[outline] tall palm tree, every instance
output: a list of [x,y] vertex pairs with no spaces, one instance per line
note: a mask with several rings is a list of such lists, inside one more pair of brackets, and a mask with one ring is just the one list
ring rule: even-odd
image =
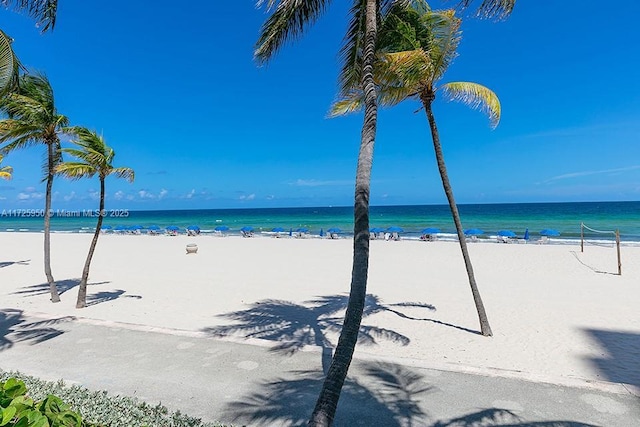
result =
[[46,189],[44,219],[44,259],[45,273],[50,289],[52,302],[60,302],[59,296],[51,270],[50,255],[50,218],[52,187],[55,172],[55,168],[61,159],[60,148],[60,136],[70,122],[66,116],[59,114],[55,106],[53,90],[46,76],[42,74],[24,75],[20,78],[20,86],[18,92],[10,93],[0,99],[0,111],[8,117],[0,121],[0,144],[5,144],[0,150],[3,153],[43,143],[47,149],[46,163],[43,168],[46,182]]
[[[57,0],[3,0],[1,5],[19,12],[26,13],[36,20],[36,25],[41,28],[43,33],[54,28],[55,24],[57,8]],[[16,90],[19,78],[20,64],[11,46],[13,39],[0,29],[0,96],[4,95],[9,91]]]
[[[419,99],[425,110],[430,127],[435,154],[444,190],[451,210],[480,323],[482,334],[490,337],[492,333],[476,282],[459,214],[448,175],[438,131],[433,113],[432,106],[438,90],[451,100],[461,101],[475,108],[480,108],[489,115],[493,127],[497,126],[500,116],[500,104],[496,95],[489,89],[476,83],[466,82],[453,82],[436,86],[457,54],[457,48],[461,35],[459,27],[461,21],[452,10],[441,12],[419,11],[412,8],[394,8],[385,18],[379,41],[375,74],[376,82],[379,88],[379,101],[381,105],[394,105],[408,98]],[[363,102],[363,92],[356,87],[345,98],[334,105],[332,113],[338,116],[361,109]]]
[[63,148],[62,152],[75,157],[78,161],[60,163],[56,168],[56,172],[66,177],[74,180],[84,178],[91,178],[97,175],[100,181],[100,188],[99,213],[96,228],[83,269],[76,305],[76,308],[86,308],[87,283],[92,259],[98,240],[104,216],[105,192],[105,179],[109,176],[127,179],[131,183],[134,179],[134,171],[126,167],[114,167],[112,163],[115,155],[114,150],[106,145],[103,137],[95,132],[82,127],[73,127],[68,131],[78,138],[71,141],[79,148]]
[[[350,21],[341,54],[343,63],[341,75],[341,95],[345,96],[355,87],[359,87],[363,95],[364,115],[356,174],[354,210],[354,241],[353,262],[350,295],[343,326],[333,360],[309,423],[310,426],[327,426],[332,424],[343,384],[355,349],[365,301],[369,256],[369,210],[370,180],[377,121],[377,88],[373,79],[377,33],[381,12],[396,4],[414,4],[426,6],[425,0],[351,0]],[[257,6],[264,6],[273,12],[262,27],[255,51],[255,56],[259,63],[266,63],[289,40],[294,40],[301,36],[310,24],[316,21],[329,5],[330,0],[257,0]],[[483,0],[477,12],[486,16],[495,15],[508,7],[512,8],[516,0]],[[460,7],[466,7],[474,0],[461,0]]]
[[[3,166],[5,167],[0,167],[0,178],[7,179],[11,179],[13,170],[12,167],[8,166]],[[2,163],[3,157],[4,156],[0,155],[0,163]]]

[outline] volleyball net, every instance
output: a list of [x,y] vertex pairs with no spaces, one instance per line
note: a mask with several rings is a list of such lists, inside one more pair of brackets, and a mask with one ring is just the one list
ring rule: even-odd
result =
[[[584,252],[585,245],[599,246],[604,247],[616,247],[618,270],[618,275],[621,275],[621,266],[620,243],[620,237],[619,230],[597,230],[587,226],[583,223],[581,223],[581,252]],[[594,239],[590,240],[585,238],[585,230],[589,231],[590,233],[602,235],[608,235],[612,237],[611,241],[604,239]]]

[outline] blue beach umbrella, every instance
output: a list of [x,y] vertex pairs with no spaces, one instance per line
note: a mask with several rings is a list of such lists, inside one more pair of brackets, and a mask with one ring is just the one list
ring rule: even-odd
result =
[[240,231],[245,232],[250,232],[254,230],[254,228],[250,226],[245,226],[240,229]]
[[296,229],[296,232],[301,233],[306,233],[310,230],[307,228],[303,227]]
[[217,226],[213,229],[216,231],[228,231],[229,229],[229,227],[222,225],[224,226]]
[[420,232],[423,234],[433,234],[440,233],[440,229],[439,228],[429,227],[424,229]]
[[473,228],[471,229],[464,230],[464,234],[467,235],[480,235],[484,234],[484,231],[480,229]]
[[140,225],[133,225],[127,228],[130,230],[139,230],[144,229],[144,227]]
[[123,231],[127,230],[127,227],[123,225],[120,225],[116,226],[114,230],[117,231]]
[[385,230],[379,227],[373,227],[372,229],[371,227],[369,231],[372,233],[380,233],[384,231]]
[[322,237],[324,236],[324,231],[322,227],[319,233],[319,236]]
[[147,226],[148,230],[150,230],[156,231],[160,230],[160,227],[156,225],[152,225],[148,227]]
[[502,230],[498,231],[498,236],[505,237],[516,237],[516,235],[513,231],[509,230]]
[[523,239],[525,240],[529,240],[530,239],[529,234],[529,232],[528,227],[525,231]]
[[196,225],[191,225],[187,227],[187,230],[198,231],[200,231],[200,227]]
[[168,226],[165,229],[169,231],[179,231],[179,227],[172,225]]
[[329,228],[327,231],[327,232],[332,233],[341,233],[341,229],[336,227],[332,227],[334,228]]
[[111,230],[112,228],[112,226],[108,225],[102,225],[101,228],[101,230]]
[[283,232],[286,230],[282,227],[276,227],[271,230],[273,232],[274,232],[278,233]]
[[399,233],[404,232],[403,228],[396,226],[390,226],[392,227],[388,227],[387,230],[389,232],[394,232]]
[[541,230],[539,234],[543,236],[552,237],[556,237],[560,235],[560,232],[554,229],[543,229],[545,230]]

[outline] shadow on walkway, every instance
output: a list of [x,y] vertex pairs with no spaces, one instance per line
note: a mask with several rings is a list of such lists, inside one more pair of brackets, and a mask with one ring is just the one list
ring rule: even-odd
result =
[[640,334],[621,331],[590,329],[585,329],[584,332],[592,338],[600,347],[604,353],[602,357],[593,357],[588,359],[607,381],[618,383],[630,384],[640,388]]
[[29,264],[31,260],[24,260],[22,261],[10,261],[0,262],[0,268],[8,267],[12,265],[29,265]]
[[[372,377],[381,384],[373,390],[360,383],[368,379],[361,376],[347,378],[342,391],[339,405],[334,422],[335,426],[377,426],[394,427],[418,425],[426,425],[421,421],[427,416],[420,409],[418,397],[432,389],[423,382],[422,376],[405,367],[387,363],[365,363],[365,372],[367,377]],[[291,373],[296,379],[280,378],[261,384],[259,390],[232,404],[225,411],[231,417],[234,424],[261,425],[284,425],[301,426],[306,424],[313,409],[324,379],[322,374],[309,371],[296,371]]]
[[526,422],[512,412],[508,410],[496,408],[490,408],[449,420],[445,421],[438,421],[430,427],[529,427],[599,427],[594,425],[570,421],[550,421]]
[[31,344],[38,344],[63,334],[65,331],[56,328],[53,326],[76,320],[76,317],[68,316],[54,319],[32,322],[27,322],[23,315],[23,310],[7,309],[2,309],[0,312],[0,351],[9,349],[16,343],[23,342],[27,342]]
[[[43,284],[34,285],[25,287],[20,290],[13,293],[13,294],[18,295],[22,295],[26,297],[35,296],[45,294],[49,294],[50,291],[48,283],[41,283]],[[70,290],[78,286],[80,282],[80,278],[76,278],[72,279],[68,279],[56,281],[56,285],[59,293],[61,295]],[[111,283],[108,281],[89,283],[88,282],[88,286],[93,286]]]
[[[265,300],[254,303],[249,309],[224,314],[220,316],[236,321],[233,325],[204,328],[203,332],[216,337],[240,335],[246,338],[257,338],[279,342],[271,350],[291,355],[309,345],[317,346],[322,349],[322,359],[323,371],[327,372],[332,356],[333,344],[327,337],[328,331],[339,335],[342,325],[344,312],[348,303],[348,295],[331,295],[317,298],[300,304],[281,300]],[[380,338],[404,345],[409,345],[409,338],[392,330],[362,324],[358,339],[360,345],[375,345]],[[384,305],[377,296],[368,294],[366,298],[363,319],[378,312],[388,311],[398,313]],[[434,310],[433,306],[425,304],[415,303],[411,306]]]

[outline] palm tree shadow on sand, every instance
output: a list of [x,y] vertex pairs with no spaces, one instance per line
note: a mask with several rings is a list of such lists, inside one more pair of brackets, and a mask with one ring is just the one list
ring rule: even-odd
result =
[[31,260],[25,260],[21,261],[8,261],[0,262],[0,268],[3,268],[8,267],[14,265],[29,265],[29,264]]
[[[50,294],[49,284],[47,283],[40,284],[24,287],[20,290],[13,293],[15,295],[21,295],[28,297],[46,294]],[[73,279],[68,279],[56,281],[56,286],[58,290],[59,296],[70,290],[78,286],[80,282],[80,278],[75,278]],[[90,283],[87,285],[94,286],[111,283],[108,281],[104,281],[102,282],[96,282]]]
[[[236,324],[206,328],[202,331],[214,337],[236,336],[241,335],[245,338],[256,338],[279,342],[270,350],[286,354],[293,354],[307,346],[321,347],[323,371],[327,372],[332,356],[333,344],[326,335],[330,333],[339,334],[342,326],[343,313],[348,303],[348,295],[321,296],[301,304],[280,300],[265,300],[254,303],[249,309],[224,314],[220,316],[236,321]],[[389,340],[404,346],[409,344],[409,338],[392,330],[363,324],[360,328],[358,343],[364,345],[375,345],[379,339]],[[383,304],[377,296],[369,294],[366,298],[363,318],[382,312],[391,312],[399,315],[399,312]],[[432,305],[419,303],[402,303],[430,310],[436,310]]]
[[[394,427],[418,425],[416,421],[426,417],[419,405],[419,396],[433,389],[425,384],[421,375],[405,367],[389,363],[364,362],[363,375],[352,376],[348,377],[342,390],[340,401],[334,424],[338,426],[381,426]],[[272,381],[262,382],[259,389],[244,398],[230,404],[225,411],[234,423],[246,423],[247,425],[298,426],[306,425],[324,380],[323,373],[310,371],[293,371],[288,374],[295,378],[277,378]],[[367,388],[364,384],[372,380],[380,385],[374,388]],[[349,408],[344,411],[339,408]]]
[[105,291],[92,294],[87,297],[87,307],[115,300],[121,298],[129,298],[140,299],[143,297],[139,295],[124,295],[126,291],[119,289],[112,291]]
[[15,343],[26,342],[33,344],[38,344],[56,337],[66,332],[53,326],[76,320],[76,318],[71,316],[32,322],[28,322],[24,316],[22,310],[8,309],[2,309],[0,312],[0,351],[10,349]]

